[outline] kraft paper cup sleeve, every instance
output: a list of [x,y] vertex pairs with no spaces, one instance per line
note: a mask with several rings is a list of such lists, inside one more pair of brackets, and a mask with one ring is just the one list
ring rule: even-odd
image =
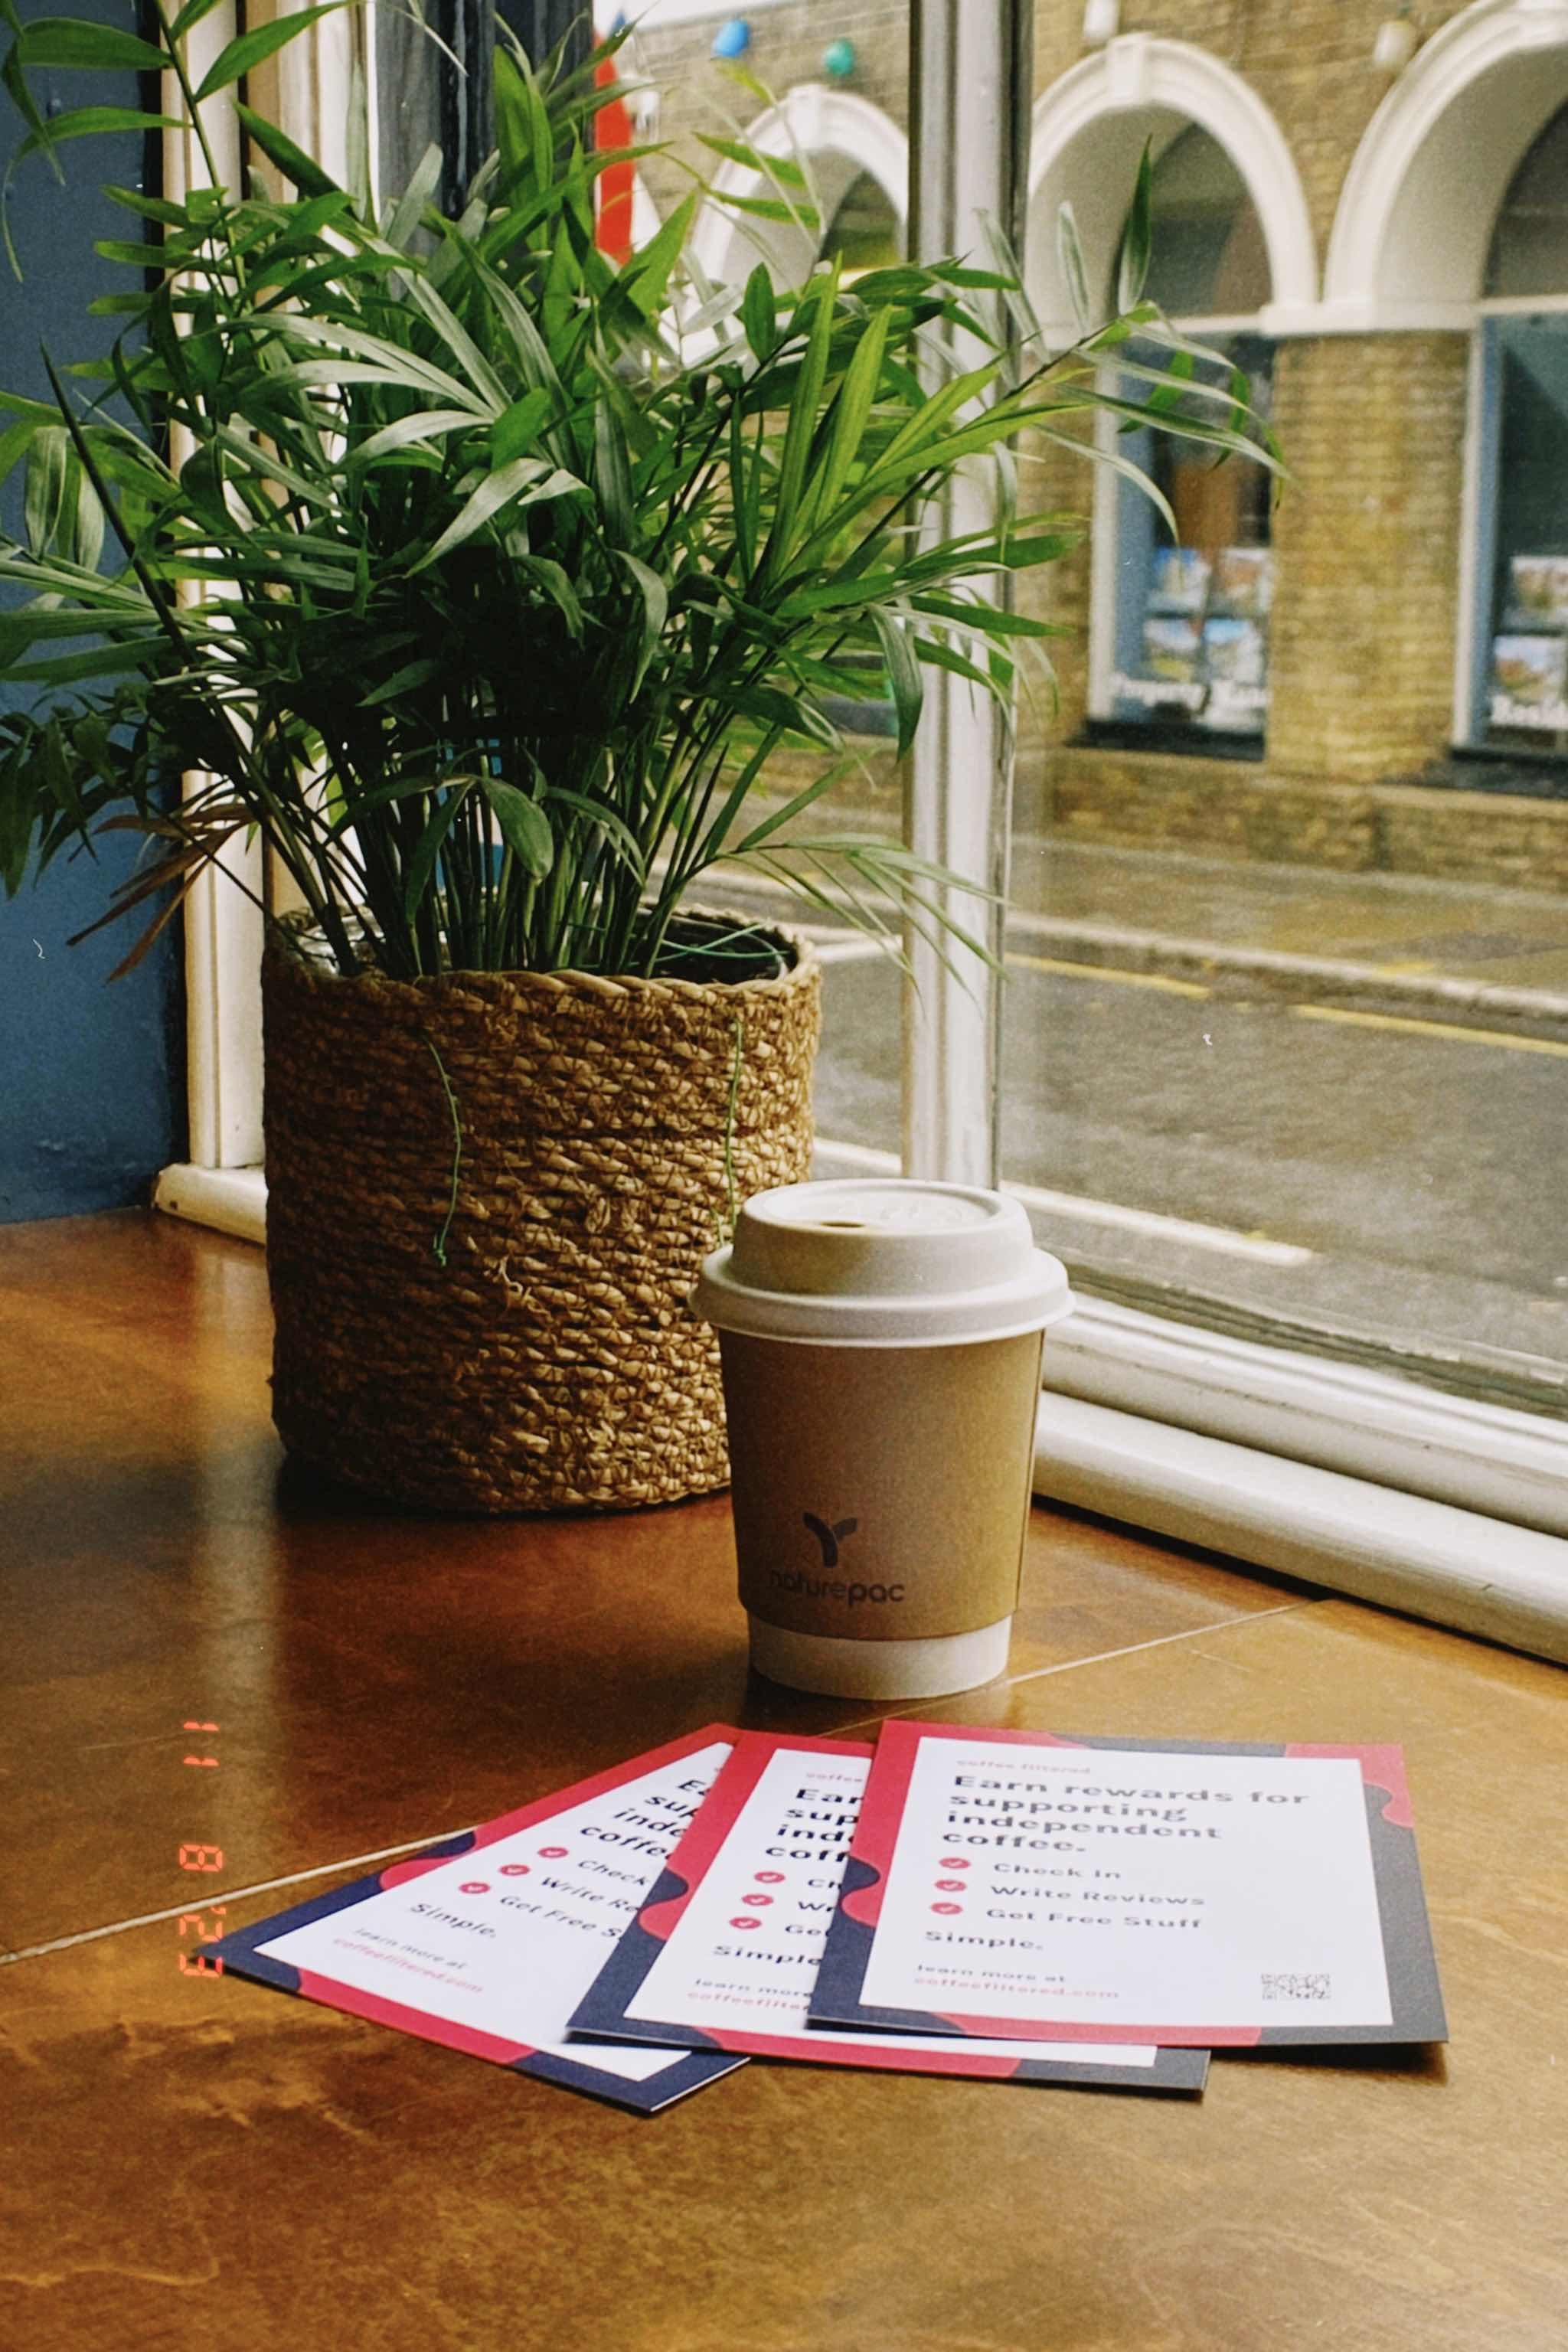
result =
[[[879,1696],[899,1695],[885,1644],[902,1652],[910,1696],[941,1685],[921,1677],[941,1669],[935,1653],[991,1657],[1014,1612],[1031,1493],[1034,1433],[1044,1329],[1071,1309],[1065,1269],[1035,1244],[1018,1202],[980,1188],[877,1179],[778,1188],[744,1204],[732,1244],[706,1259],[693,1304],[721,1331],[741,1597],[755,1624],[790,1638],[763,1648],[792,1663],[819,1645],[821,1658],[799,1670],[836,1677],[805,1685]],[[874,1646],[883,1656],[857,1670],[855,1653]]]

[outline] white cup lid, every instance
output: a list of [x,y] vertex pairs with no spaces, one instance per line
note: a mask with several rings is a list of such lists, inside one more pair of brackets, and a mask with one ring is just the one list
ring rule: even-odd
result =
[[1068,1313],[1073,1302],[1061,1262],[1037,1248],[1022,1205],[1000,1192],[911,1179],[872,1178],[797,1184],[757,1194],[739,1213],[733,1243],[706,1258],[692,1299],[697,1312],[718,1328],[773,1339],[838,1345],[901,1346],[938,1345],[1009,1337],[1042,1328]]

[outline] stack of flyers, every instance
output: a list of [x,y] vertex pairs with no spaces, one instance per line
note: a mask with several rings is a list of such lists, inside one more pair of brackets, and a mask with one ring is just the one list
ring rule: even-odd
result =
[[1202,635],[1203,652],[1209,680],[1247,688],[1262,688],[1267,675],[1267,656],[1262,631],[1255,620],[1217,617],[1205,620]]
[[1211,566],[1209,558],[1196,548],[1160,546],[1154,551],[1145,607],[1149,613],[1201,614],[1208,594]]
[[1511,632],[1568,627],[1568,555],[1526,553],[1510,556],[1505,625]]
[[1148,2092],[1201,2092],[1213,2048],[1441,2041],[1446,2031],[1399,1750],[1386,1747],[1244,1746],[989,1731],[893,1718],[876,1746],[707,1727],[207,1947],[210,1961],[274,1987],[647,2114],[761,2056],[796,2063]]
[[1199,624],[1194,619],[1150,617],[1142,625],[1142,667],[1151,677],[1174,684],[1191,684],[1198,680],[1201,637]]
[[1273,584],[1273,558],[1270,549],[1257,546],[1222,548],[1215,559],[1208,608],[1211,614],[1257,621],[1266,618],[1271,607]]
[[573,2019],[573,2031],[694,2050],[741,2052],[818,2064],[1155,2090],[1201,2090],[1208,2063],[1205,2052],[1109,2043],[1091,2049],[1048,2038],[956,2038],[940,2018],[930,2020],[931,2031],[859,2036],[814,2031],[807,2014],[873,1757],[866,1746],[742,1734],[700,1815],[674,1852],[660,1880]]
[[1568,638],[1543,635],[1500,635],[1492,640],[1491,719],[1494,725],[1556,728],[1564,724],[1563,703],[1568,673]]

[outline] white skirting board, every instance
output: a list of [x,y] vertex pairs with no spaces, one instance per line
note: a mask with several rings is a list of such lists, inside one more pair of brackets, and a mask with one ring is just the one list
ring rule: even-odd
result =
[[1037,1495],[1540,1655],[1568,1663],[1568,1541],[1456,1507],[1058,1393],[1043,1395],[1037,1430],[1035,1487]]

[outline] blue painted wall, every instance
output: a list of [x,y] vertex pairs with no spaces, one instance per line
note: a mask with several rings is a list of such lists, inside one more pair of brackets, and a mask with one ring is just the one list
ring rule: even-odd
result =
[[[110,985],[105,978],[137,935],[131,923],[115,926],[72,949],[68,939],[102,911],[110,889],[135,861],[135,840],[110,835],[93,859],[58,860],[43,882],[0,904],[0,1223],[142,1203],[159,1168],[185,1155],[183,986],[178,921],[137,971]],[[144,178],[144,152],[138,137],[78,141],[61,151],[68,183],[63,189],[39,157],[18,169],[7,205],[25,275],[21,285],[0,258],[0,379],[7,388],[48,396],[39,343],[60,363],[107,350],[113,321],[88,319],[86,307],[99,293],[125,287],[126,273],[92,254],[95,238],[136,236],[132,215],[101,197],[104,183],[133,186]],[[62,109],[84,103],[137,104],[135,77],[39,76],[35,86]],[[136,27],[135,0],[58,0],[52,11]],[[0,494],[4,530],[21,535],[20,474]],[[25,135],[19,116],[0,98],[0,158]],[[23,0],[23,17],[47,12]]]

